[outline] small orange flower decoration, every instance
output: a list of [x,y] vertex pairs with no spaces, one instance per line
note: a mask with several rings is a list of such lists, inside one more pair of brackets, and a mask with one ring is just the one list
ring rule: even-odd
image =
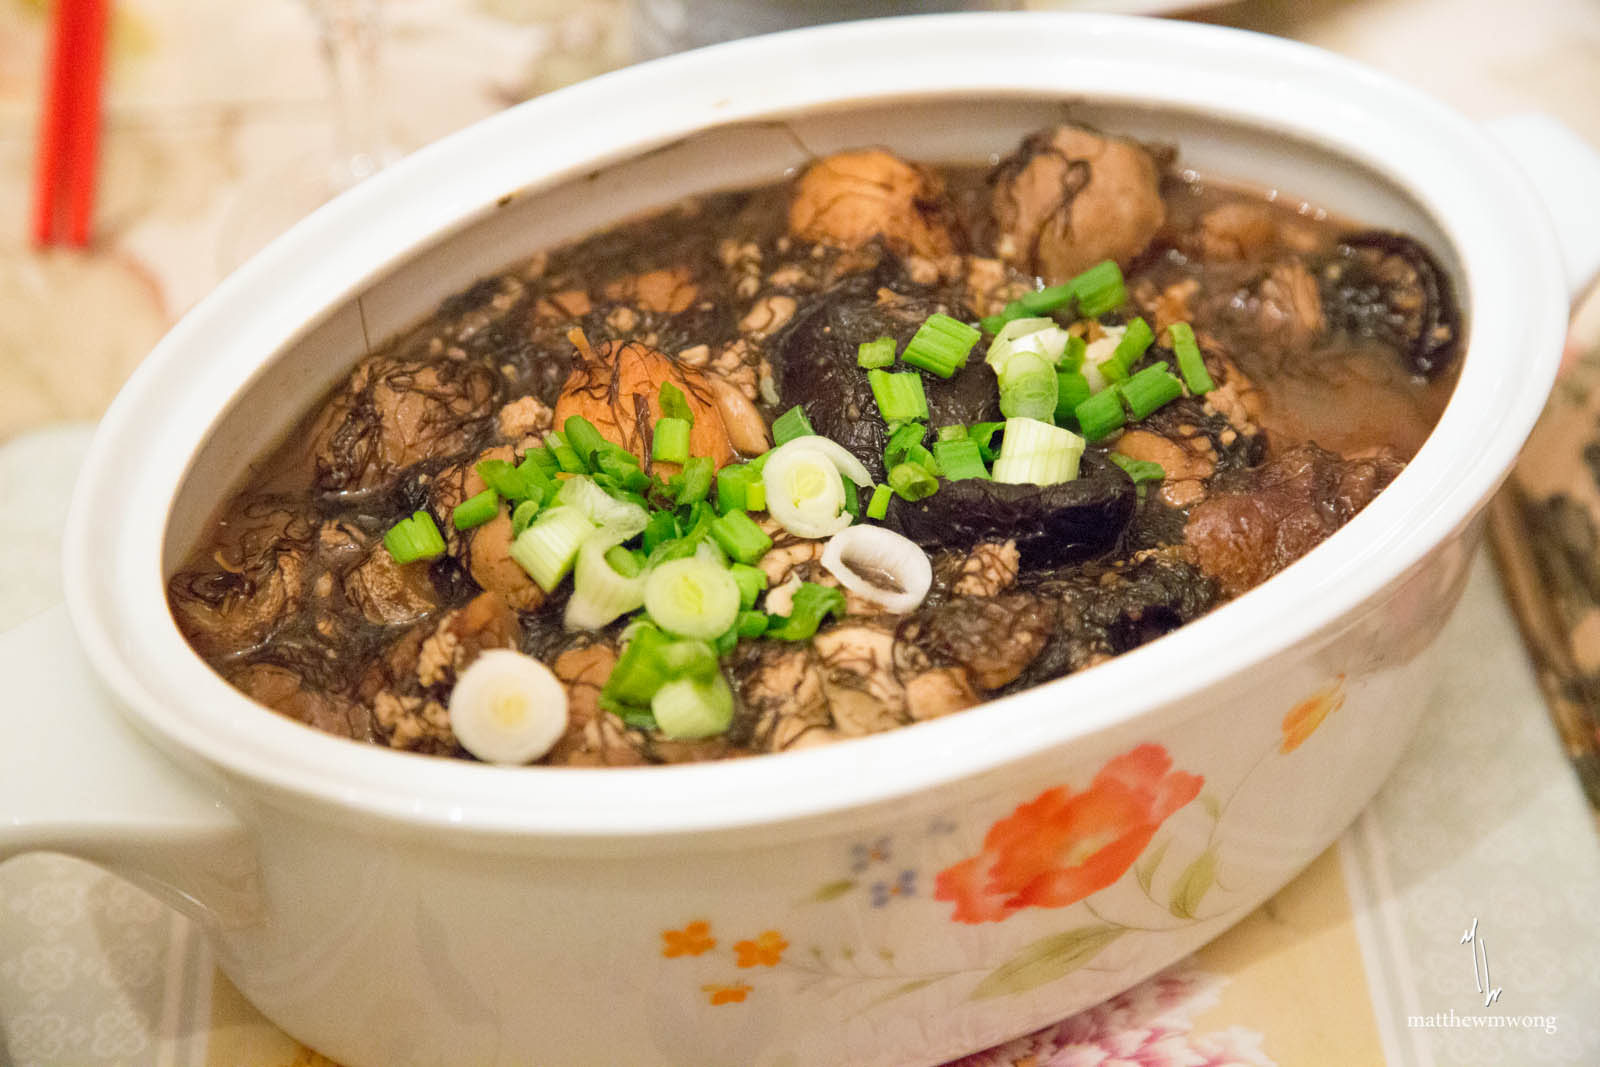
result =
[[1024,907],[1066,907],[1116,882],[1136,860],[1161,824],[1200,792],[1204,778],[1172,769],[1172,759],[1162,746],[1145,743],[1107,762],[1086,789],[1076,793],[1064,786],[1048,789],[990,827],[980,852],[945,869],[937,875],[935,898],[955,903],[952,920],[965,923],[1000,922]]
[[675,958],[685,956],[699,956],[715,947],[717,941],[710,936],[710,925],[704,921],[692,921],[681,930],[662,931],[663,940],[662,955],[668,958]]
[[702,990],[708,994],[712,1006],[744,1002],[752,988],[747,983],[739,982],[730,985],[726,984],[707,984],[702,986]]
[[1344,676],[1340,674],[1334,683],[1294,706],[1284,718],[1281,725],[1282,739],[1280,754],[1288,754],[1301,746],[1320,726],[1327,717],[1344,704],[1343,684]]
[[777,930],[768,930],[761,933],[757,939],[740,941],[735,944],[738,968],[748,968],[760,965],[771,967],[779,963],[783,951],[789,944]]

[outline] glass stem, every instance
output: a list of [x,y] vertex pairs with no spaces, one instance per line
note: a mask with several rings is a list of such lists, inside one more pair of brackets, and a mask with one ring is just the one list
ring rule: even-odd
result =
[[315,0],[313,7],[318,20],[331,97],[335,157],[332,167],[332,180],[339,189],[353,185],[388,163],[391,154],[382,123],[379,51],[380,33],[380,0]]

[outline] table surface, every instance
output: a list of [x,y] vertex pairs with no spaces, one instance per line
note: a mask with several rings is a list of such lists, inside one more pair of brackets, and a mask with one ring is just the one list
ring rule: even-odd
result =
[[[972,1063],[1086,1065],[1600,1063],[1600,936],[1600,841],[1565,762],[1496,577],[1480,560],[1461,610],[1441,642],[1441,690],[1399,772],[1345,837],[1267,904],[1189,960],[1106,1006]],[[276,222],[249,210],[267,186],[326,157],[328,131],[313,28],[297,0],[222,5],[210,0],[124,0],[115,7],[97,244],[87,252],[28,250],[23,234],[46,31],[45,0],[0,2],[0,183],[13,210],[0,213],[0,497],[9,504],[0,522],[0,630],[59,599],[58,539],[67,492],[92,421],[152,342]],[[0,867],[0,1064],[200,1064],[265,1067],[326,1063],[264,1022],[215,970],[195,930],[127,885],[73,860],[37,855]],[[1486,0],[1264,0],[1196,10],[1195,17],[1289,36],[1345,52],[1421,86],[1477,117],[1534,109],[1552,113],[1600,145],[1600,6],[1584,0],[1523,0],[1513,18]],[[409,149],[529,95],[621,62],[628,48],[622,0],[389,0],[388,68],[392,140]],[[1495,982],[1506,991],[1494,1010],[1555,1023],[1489,1031],[1408,1025],[1407,1017],[1483,1013],[1461,934],[1475,920],[1496,938]]]

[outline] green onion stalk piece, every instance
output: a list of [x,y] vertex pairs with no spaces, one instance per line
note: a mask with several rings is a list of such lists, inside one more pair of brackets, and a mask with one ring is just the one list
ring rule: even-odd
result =
[[694,420],[693,412],[683,391],[676,385],[669,381],[663,381],[658,392],[658,401],[663,417],[679,419],[687,423],[692,427]]
[[993,479],[997,482],[1046,486],[1072,480],[1077,477],[1079,463],[1085,447],[1085,440],[1076,434],[1045,422],[1028,418],[1007,419],[1000,455],[993,466]]
[[976,424],[970,427],[968,432],[969,438],[978,444],[981,456],[986,463],[993,462],[998,456],[998,449],[992,447],[993,435],[1004,428],[1005,422],[985,422]]
[[943,476],[952,481],[972,478],[989,479],[991,475],[983,462],[978,444],[969,438],[963,437],[956,440],[942,440],[935,443],[933,451]]
[[543,511],[512,543],[509,554],[546,593],[553,592],[571,569],[584,542],[597,528],[577,506],[561,505]]
[[1082,318],[1095,318],[1122,305],[1127,298],[1123,275],[1115,261],[1104,260],[1073,278],[1069,284],[1073,287],[1078,313]]
[[808,640],[814,635],[824,619],[830,616],[837,618],[843,616],[846,602],[841,590],[804,581],[793,594],[790,614],[786,617],[771,617],[764,636],[775,640],[799,641]]
[[541,501],[529,500],[516,505],[512,512],[512,534],[513,540],[517,537],[532,524],[544,506]]
[[1141,486],[1145,483],[1163,480],[1166,476],[1164,469],[1160,464],[1150,461],[1138,460],[1120,453],[1113,452],[1108,454],[1108,458],[1127,473],[1136,486]]
[[889,470],[887,478],[889,486],[896,494],[909,501],[917,501],[933,495],[938,489],[937,477],[922,464],[907,461],[899,464]]
[[1183,381],[1193,395],[1202,395],[1215,387],[1200,351],[1191,326],[1186,323],[1175,323],[1169,327],[1169,335]]
[[432,517],[427,511],[417,510],[411,517],[401,520],[384,535],[384,545],[396,563],[401,565],[421,560],[431,560],[444,554],[446,545]]
[[683,465],[682,476],[683,480],[682,487],[675,501],[680,507],[705,500],[710,490],[714,475],[714,461],[709,457],[692,457]]
[[1182,395],[1183,387],[1178,378],[1171,374],[1163,364],[1156,364],[1142,370],[1127,380],[1122,386],[1120,392],[1132,419],[1137,420],[1145,418],[1161,407]]
[[729,568],[729,572],[739,587],[741,610],[752,609],[756,601],[769,584],[766,574],[758,567],[740,563],[734,563]]
[[1113,386],[1096,394],[1078,404],[1074,411],[1074,416],[1084,437],[1091,442],[1101,440],[1122,427],[1126,420],[1118,388]]
[[970,352],[982,335],[980,331],[947,315],[936,313],[923,322],[907,345],[901,357],[906,363],[947,379],[965,365]]
[[1076,422],[1075,410],[1077,406],[1090,398],[1092,391],[1086,376],[1078,370],[1064,370],[1057,373],[1057,402],[1054,421],[1058,426]]
[[492,459],[479,462],[476,466],[477,473],[489,489],[510,501],[542,500],[546,490],[551,484],[551,479],[539,463],[525,459],[521,465],[515,465],[503,460]]
[[929,411],[920,375],[911,372],[894,373],[878,370],[868,371],[869,382],[880,413],[887,423],[894,424],[927,419]]
[[775,444],[780,445],[799,437],[814,435],[815,431],[805,414],[802,406],[796,405],[775,419],[772,427]]
[[656,462],[679,464],[685,463],[689,457],[690,436],[692,424],[687,420],[675,417],[665,417],[656,422],[652,444],[651,459]]
[[659,730],[669,738],[680,740],[704,739],[723,734],[731,724],[734,712],[734,701],[730,687],[719,672],[706,679],[682,678],[667,682],[656,691],[651,700],[650,706]]
[[587,473],[588,469],[576,450],[572,448],[565,434],[554,431],[546,435],[546,445],[557,461],[560,470],[569,473]]
[[1040,355],[1024,352],[1013,355],[999,375],[999,406],[1007,418],[1023,417],[1048,422],[1054,418],[1058,395],[1058,384],[1055,368]]
[[592,468],[594,463],[594,457],[604,449],[607,442],[594,425],[584,417],[574,415],[567,418],[563,427],[568,443],[584,463]]
[[892,365],[896,358],[897,344],[892,337],[881,337],[873,341],[861,342],[858,347],[858,366],[865,369],[880,369]]
[[605,529],[589,535],[580,547],[573,569],[574,589],[565,609],[564,624],[569,629],[599,630],[622,616],[643,606],[646,580],[630,553],[620,547],[618,535]]
[[866,509],[867,517],[874,520],[881,521],[886,518],[887,509],[894,492],[888,485],[879,484],[874,487],[873,495]]
[[458,531],[464,531],[486,523],[495,517],[499,512],[499,495],[492,487],[467,499],[453,509],[451,522]]
[[774,545],[772,539],[743,510],[733,510],[713,521],[710,530],[711,536],[730,558],[742,564],[754,564]]

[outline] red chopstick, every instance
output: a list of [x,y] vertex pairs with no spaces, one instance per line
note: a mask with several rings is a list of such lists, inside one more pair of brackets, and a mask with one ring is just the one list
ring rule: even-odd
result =
[[98,158],[108,0],[57,0],[45,103],[39,131],[33,221],[33,241],[40,247],[62,240],[77,247],[87,246],[90,236]]

